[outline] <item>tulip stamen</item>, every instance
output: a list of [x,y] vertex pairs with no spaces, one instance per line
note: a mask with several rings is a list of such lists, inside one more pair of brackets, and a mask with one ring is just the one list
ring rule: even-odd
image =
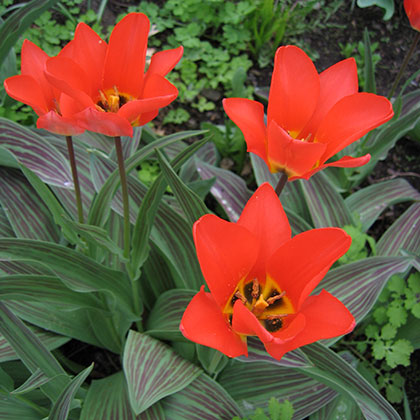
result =
[[286,293],[287,292],[283,291],[279,294],[277,294],[268,298],[267,301],[268,305],[271,305],[277,301],[283,298],[286,294]]
[[261,296],[260,293],[260,288],[259,283],[257,278],[254,278],[252,281],[252,292],[251,294],[254,299],[258,299],[259,295]]
[[[236,294],[235,292],[234,297],[240,300],[241,300],[244,305],[247,303],[247,299],[238,291],[236,291]],[[236,299],[235,300],[236,302]]]

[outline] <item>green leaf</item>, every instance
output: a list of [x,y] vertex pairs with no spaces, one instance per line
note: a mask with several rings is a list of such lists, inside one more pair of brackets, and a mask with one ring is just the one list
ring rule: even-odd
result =
[[190,385],[162,400],[162,405],[165,411],[166,418],[172,420],[191,420],[214,419],[231,419],[233,416],[242,414],[238,406],[226,390],[219,384],[205,374],[201,374],[198,378],[193,381]]
[[192,228],[193,223],[199,219],[203,215],[209,213],[209,211],[203,201],[198,195],[185,185],[167,161],[161,152],[157,149],[156,153],[162,170],[166,179],[182,208]]
[[407,319],[407,312],[404,307],[400,306],[400,303],[396,302],[397,304],[398,305],[393,305],[389,307],[387,312],[389,319],[390,324],[395,328],[397,328],[405,324],[405,323]]
[[347,396],[343,395],[338,395],[335,399],[328,404],[323,407],[318,411],[310,416],[310,420],[350,420],[364,420],[364,417],[361,412],[356,403],[352,399]]
[[307,368],[300,368],[301,371],[311,377],[316,379],[337,391],[352,398],[358,406],[367,420],[375,420],[385,418],[389,420],[401,420],[394,408],[354,369],[339,356],[331,350],[319,343],[314,343],[301,348],[314,365]]
[[[376,93],[375,72],[375,67],[373,62],[371,45],[370,41],[369,32],[367,28],[365,28],[363,36],[364,48],[364,61],[365,65],[364,70],[365,83],[364,90],[371,93]],[[362,0],[358,0],[358,5]]]
[[400,339],[388,347],[386,351],[386,356],[385,354],[386,361],[392,369],[398,365],[409,366],[410,362],[410,354],[414,351],[413,347],[409,341],[404,339]]
[[37,369],[36,371],[32,373],[30,377],[20,386],[11,393],[14,394],[23,394],[27,392],[31,391],[37,388],[50,381],[50,378],[47,377],[41,370],[42,369]]
[[70,383],[65,387],[55,403],[54,404],[49,415],[48,420],[67,420],[70,409],[70,406],[74,398],[76,393],[80,387],[89,375],[93,368],[93,363],[91,365],[79,373],[76,377],[72,379]]
[[387,324],[383,326],[381,330],[381,338],[385,340],[389,340],[395,337],[397,331],[395,327],[394,326],[390,324]]
[[14,420],[18,419],[27,420],[41,420],[45,419],[48,414],[47,410],[41,407],[36,406],[33,402],[28,402],[24,400],[17,396],[11,394],[7,394],[0,391],[0,418],[3,420]]
[[388,20],[393,16],[394,10],[394,0],[357,0],[357,5],[362,8],[369,7],[375,5],[384,9],[385,13],[383,18],[384,20]]
[[123,361],[124,372],[127,380],[129,396],[131,405],[135,413],[139,414],[144,411],[158,401],[165,397],[183,389],[201,374],[201,370],[174,353],[170,348],[158,341],[144,334],[130,331],[124,348]]
[[268,408],[271,420],[292,420],[292,418],[294,411],[292,404],[286,400],[280,404],[276,399],[272,397],[269,402]]

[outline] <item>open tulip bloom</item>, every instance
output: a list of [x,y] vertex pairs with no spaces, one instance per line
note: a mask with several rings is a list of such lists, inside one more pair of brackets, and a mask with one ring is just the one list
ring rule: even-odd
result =
[[204,285],[189,304],[183,316],[180,326],[183,335],[194,342],[214,348],[231,357],[247,355],[247,336],[258,336],[271,356],[279,360],[286,352],[321,339],[336,337],[352,331],[355,325],[354,317],[340,301],[325,290],[316,295],[310,295],[334,262],[347,251],[352,239],[340,228],[315,229],[291,237],[291,230],[283,208],[270,184],[262,184],[248,202],[237,223],[227,222],[213,215],[205,215],[194,224],[193,233],[199,262],[210,293],[204,291]]
[[[150,24],[147,17],[140,13],[130,13],[114,27],[108,44],[101,39],[90,27],[80,22],[76,29],[74,39],[65,46],[57,57],[49,58],[37,50],[38,56],[22,53],[22,75],[7,80],[5,86],[9,95],[32,106],[37,113],[43,116],[37,122],[38,127],[57,132],[56,126],[62,122],[63,118],[68,116],[80,132],[86,129],[111,136],[132,135],[134,126],[143,125],[155,118],[160,108],[165,107],[177,97],[178,91],[165,77],[179,61],[183,52],[182,47],[157,53],[151,58],[150,64],[145,74],[147,42]],[[36,87],[31,89],[24,86],[23,82]],[[39,88],[34,84],[38,80]],[[35,67],[32,73],[31,66]]]
[[258,102],[242,98],[226,98],[223,103],[226,113],[239,127],[244,135],[248,150],[263,158],[271,172],[284,172],[290,179],[307,178],[327,166],[346,167],[357,167],[365,164],[370,160],[370,155],[355,158],[346,156],[334,162],[325,163],[338,152],[370,131],[393,117],[392,105],[386,98],[370,93],[358,93],[357,67],[353,58],[346,59],[318,74],[312,61],[302,50],[294,46],[285,46],[278,49],[276,53],[267,109],[267,124],[264,123],[264,106]]

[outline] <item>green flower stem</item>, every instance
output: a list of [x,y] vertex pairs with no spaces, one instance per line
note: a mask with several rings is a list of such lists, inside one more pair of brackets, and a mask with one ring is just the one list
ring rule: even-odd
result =
[[287,182],[288,178],[285,172],[280,172],[280,176],[276,187],[275,190],[276,195],[279,196],[280,196],[281,193]]
[[399,71],[395,79],[390,91],[388,95],[388,99],[391,99],[394,94],[397,87],[410,59],[414,52],[417,44],[420,39],[420,32],[416,30],[416,34],[412,42],[411,46],[402,63]]
[[83,211],[83,207],[81,197],[80,186],[78,177],[77,168],[74,151],[73,145],[72,136],[66,136],[66,140],[67,146],[70,162],[73,180],[75,192],[79,223],[84,223]]
[[126,175],[122,150],[121,142],[121,138],[118,136],[114,137],[117,156],[120,177],[122,193],[123,203],[124,232],[124,256],[128,261],[130,252],[130,229],[131,229],[129,217],[129,199],[128,192]]

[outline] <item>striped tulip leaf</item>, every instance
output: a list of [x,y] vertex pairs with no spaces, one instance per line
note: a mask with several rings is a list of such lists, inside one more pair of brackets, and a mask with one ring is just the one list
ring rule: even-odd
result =
[[360,409],[367,420],[401,420],[399,415],[387,400],[371,385],[348,363],[340,356],[325,346],[319,343],[314,343],[301,348],[314,365],[306,368],[297,368],[303,373],[325,384],[336,391],[353,399]]
[[[43,330],[37,327],[33,326],[27,326],[32,332],[41,342],[48,350],[53,350],[68,342],[70,338],[55,334],[51,332]],[[13,348],[5,338],[0,334],[0,363],[13,360],[17,360],[20,358],[16,353]],[[7,305],[10,307],[12,305]]]
[[283,356],[281,360],[277,360],[273,358],[268,354],[260,340],[254,337],[247,337],[248,353],[248,357],[242,356],[238,357],[236,360],[247,363],[260,362],[264,362],[271,363],[278,366],[289,367],[302,367],[309,366],[312,364],[309,360],[301,350],[302,349],[296,349],[287,353]]
[[339,299],[348,308],[355,318],[357,322],[361,321],[371,309],[389,278],[395,274],[404,272],[411,266],[411,259],[406,257],[372,257],[361,260],[335,268],[329,271],[314,292],[316,294],[325,289]]
[[231,419],[234,416],[243,414],[237,404],[223,387],[206,375],[202,374],[188,386],[181,391],[173,394],[162,400],[162,405],[167,419],[176,420]]
[[22,260],[32,260],[40,262],[46,266],[63,281],[65,285],[76,292],[89,293],[87,292],[101,291],[109,293],[111,297],[119,301],[118,307],[125,309],[127,315],[131,314],[136,319],[131,309],[131,291],[127,278],[121,273],[107,268],[93,260],[74,250],[60,245],[44,242],[13,238],[0,239],[0,259],[9,259],[17,261]]
[[266,408],[270,398],[273,397],[280,401],[287,400],[293,405],[294,413],[293,420],[302,420],[331,401],[336,397],[337,393],[315,379],[310,378],[296,368],[281,367],[271,363],[260,362],[246,363],[234,362],[224,369],[218,378],[220,383],[229,393],[237,403],[246,416],[251,416],[257,407]]
[[214,183],[210,190],[212,194],[222,207],[231,221],[235,222],[238,220],[243,208],[251,196],[251,191],[249,191],[244,180],[233,172],[210,165],[200,159],[196,159],[195,162],[197,170],[201,178],[204,180],[216,178]]
[[0,204],[5,210],[10,223],[17,237],[52,242],[59,242],[59,232],[50,212],[33,188],[19,170],[4,167],[0,167]]
[[184,183],[176,173],[161,152],[158,149],[156,152],[160,166],[165,177],[174,194],[189,222],[192,228],[193,223],[205,214],[209,213],[209,211],[201,198],[187,186]]
[[0,302],[0,333],[5,337],[21,360],[31,373],[35,373],[39,368],[47,378],[53,379],[49,382],[44,384],[42,388],[48,397],[53,401],[57,399],[61,391],[69,382],[69,378],[61,366],[50,352],[42,343],[34,333],[18,318],[13,313],[4,303]]
[[130,405],[126,381],[122,371],[103,379],[92,381],[82,408],[80,420],[138,420],[166,420],[163,410],[160,403],[156,403],[140,414],[136,416]]
[[8,150],[16,159],[19,163],[28,168],[40,177],[45,183],[65,188],[72,188],[73,184],[70,166],[66,158],[54,146],[50,144],[38,134],[10,120],[0,118],[0,146]]
[[271,173],[267,165],[262,158],[253,153],[250,153],[250,158],[255,178],[258,186],[266,182],[270,183],[275,190],[277,184],[279,180],[279,174]]
[[42,369],[38,369],[33,373],[32,373],[28,379],[18,388],[11,392],[14,394],[23,394],[27,392],[29,392],[41,386],[50,381],[50,378],[47,377],[41,370]]
[[3,420],[14,420],[18,419],[31,420],[41,420],[45,419],[48,414],[48,410],[36,406],[32,401],[28,402],[24,400],[19,396],[11,394],[5,393],[1,393],[0,404],[0,418]]
[[335,420],[339,419],[364,420],[364,417],[357,405],[353,400],[346,396],[339,395],[332,401],[310,416],[309,420]]
[[348,197],[345,202],[352,213],[356,212],[360,216],[360,220],[362,224],[362,231],[367,231],[384,209],[391,205],[406,201],[416,200],[420,201],[420,193],[416,190],[404,179],[399,178],[374,184],[355,192]]
[[400,255],[402,251],[407,251],[416,255],[420,255],[420,203],[414,203],[401,215],[381,237],[377,244],[377,254],[385,256]]
[[16,236],[12,227],[1,205],[0,206],[0,237],[14,237]]
[[316,228],[327,227],[341,227],[347,225],[354,225],[354,221],[351,213],[340,194],[334,188],[334,187],[323,172],[320,172],[311,177],[309,181],[300,183],[313,221]]
[[186,183],[198,180],[201,178],[197,172],[196,163],[196,159],[197,159],[210,165],[216,165],[218,160],[218,156],[216,148],[213,142],[209,141],[202,147],[197,151],[193,158],[192,158],[181,168],[180,173],[180,177]]
[[92,370],[94,365],[92,364],[82,371],[74,378],[70,382],[63,390],[58,398],[55,402],[52,407],[49,415],[48,420],[67,420],[70,411],[70,407],[75,395]]
[[123,369],[127,381],[129,397],[132,408],[137,415],[144,411],[163,398],[179,391],[186,387],[203,372],[201,370],[175,353],[168,347],[162,343],[145,334],[130,331],[125,345],[123,357]]
[[179,326],[184,312],[191,300],[197,292],[193,290],[181,289],[173,289],[164,293],[158,298],[147,319],[147,333],[157,338],[168,340],[178,340],[183,337],[180,331]]

